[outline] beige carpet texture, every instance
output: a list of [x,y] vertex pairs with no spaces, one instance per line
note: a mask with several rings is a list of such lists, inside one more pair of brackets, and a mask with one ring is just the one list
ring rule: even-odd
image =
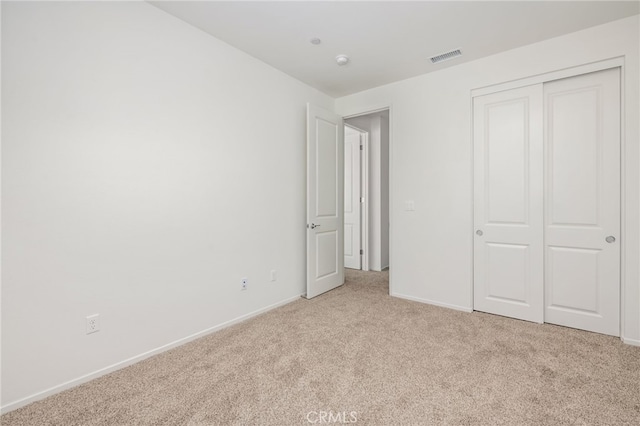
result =
[[640,425],[640,348],[625,345],[617,338],[547,324],[541,325],[480,313],[465,313],[388,296],[388,274],[347,270],[346,285],[311,300],[302,299],[72,389],[1,416],[1,426],[30,425],[250,425],[360,424],[369,425]]

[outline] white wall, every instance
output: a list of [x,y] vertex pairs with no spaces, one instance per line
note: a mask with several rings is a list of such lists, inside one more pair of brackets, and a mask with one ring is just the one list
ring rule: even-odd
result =
[[[91,374],[138,359],[139,355],[264,308],[295,298],[305,291],[305,103],[309,101],[331,110],[334,100],[143,2],[3,3],[2,24],[2,218],[2,405],[5,411],[88,378]],[[85,336],[85,316],[96,313],[101,315],[101,332]],[[240,278],[249,277],[249,290],[240,292]],[[269,283],[269,270],[278,270],[278,281]]]
[[[623,337],[628,343],[640,344],[640,285],[638,276],[640,231],[639,184],[640,152],[638,148],[639,86],[639,18],[635,16],[506,52],[486,58],[345,97],[335,100],[338,114],[352,115],[383,105],[392,105],[391,166],[391,250],[394,264],[390,276],[393,294],[426,302],[466,310],[472,310],[472,181],[471,90],[508,81],[621,56],[625,57],[624,98],[624,203],[623,267]],[[404,200],[415,200],[415,211],[404,211]]]
[[388,123],[389,111],[379,112],[346,119],[345,122],[369,133],[369,156],[368,160],[369,174],[369,185],[368,189],[369,203],[368,227],[369,231],[368,247],[365,248],[365,255],[369,257],[369,270],[380,271],[389,266],[388,216],[389,208],[389,183],[388,178],[389,156],[389,128]]

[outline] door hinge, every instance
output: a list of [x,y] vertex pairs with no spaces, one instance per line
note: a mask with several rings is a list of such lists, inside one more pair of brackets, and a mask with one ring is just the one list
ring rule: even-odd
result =
[[363,145],[360,145],[360,150],[363,150]]
[[364,197],[360,197],[360,202],[363,203],[364,203]]
[[360,249],[360,255],[363,255],[364,253],[363,249]]

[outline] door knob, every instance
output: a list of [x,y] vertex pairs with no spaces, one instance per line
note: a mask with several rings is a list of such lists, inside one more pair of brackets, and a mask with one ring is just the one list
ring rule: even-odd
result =
[[314,229],[321,226],[322,225],[317,224],[313,224],[313,222],[310,226],[311,229]]
[[476,233],[478,236],[482,236],[483,235],[483,231],[481,230],[477,230]]
[[607,236],[605,239],[606,242],[609,243],[614,243],[616,240],[617,239],[613,236]]

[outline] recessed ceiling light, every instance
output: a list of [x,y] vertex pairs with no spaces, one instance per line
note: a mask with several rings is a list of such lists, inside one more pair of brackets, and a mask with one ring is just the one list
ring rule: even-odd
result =
[[336,61],[339,66],[343,66],[347,64],[350,60],[348,56],[342,54],[335,57]]
[[312,38],[310,41],[310,43],[314,45],[318,45],[321,44],[321,39],[317,38]]

